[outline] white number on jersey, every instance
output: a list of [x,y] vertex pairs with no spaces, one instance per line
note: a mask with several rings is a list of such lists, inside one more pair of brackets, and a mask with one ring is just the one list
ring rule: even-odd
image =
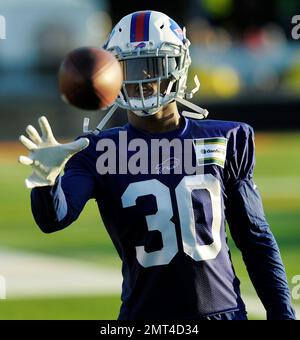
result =
[[[221,189],[219,180],[211,174],[200,174],[202,175],[187,176],[183,178],[176,188],[175,191],[179,214],[183,248],[185,253],[196,261],[210,260],[216,258],[221,249],[221,240],[220,236],[221,222]],[[155,214],[146,216],[147,227],[149,231],[159,230],[161,234],[163,246],[160,250],[146,253],[144,246],[136,246],[137,260],[142,266],[147,267],[169,264],[178,251],[178,247],[175,226],[171,220],[173,213],[170,192],[169,188],[158,180],[154,179],[140,182],[131,183],[127,188],[122,196],[122,203],[124,208],[136,205],[137,198],[151,194],[155,196],[157,205],[157,211]],[[197,239],[192,202],[192,191],[198,189],[204,189],[208,191],[211,197],[213,220],[211,225],[213,242],[208,245],[198,245]]]

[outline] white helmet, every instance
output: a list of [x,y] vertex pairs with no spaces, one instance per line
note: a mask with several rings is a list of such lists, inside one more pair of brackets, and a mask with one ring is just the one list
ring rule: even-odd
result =
[[[104,48],[113,53],[120,62],[123,70],[124,81],[122,89],[119,96],[116,100],[116,104],[120,107],[131,111],[140,116],[147,116],[152,115],[159,111],[162,107],[175,100],[186,98],[190,99],[192,95],[199,87],[198,82],[196,89],[190,93],[186,93],[186,84],[188,71],[191,61],[189,50],[190,43],[185,34],[185,29],[182,30],[177,23],[166,15],[162,13],[154,11],[140,11],[125,16],[114,28],[104,46]],[[152,83],[156,83],[157,91],[153,91],[146,93],[144,87]],[[131,95],[129,88],[132,83],[136,87],[135,95]]]
[[[124,78],[122,89],[115,103],[98,125],[94,133],[98,133],[103,129],[118,107],[129,110],[142,117],[150,116],[160,111],[162,107],[175,100],[188,107],[197,113],[184,111],[180,114],[197,119],[207,118],[208,112],[185,99],[191,99],[200,86],[197,76],[193,77],[197,86],[191,91],[187,92],[186,84],[188,71],[191,61],[189,50],[190,43],[185,34],[185,29],[181,29],[177,23],[166,15],[155,11],[140,11],[125,16],[113,29],[103,47],[114,54],[121,64]],[[88,132],[89,119],[84,120],[83,132]],[[156,84],[156,91],[145,91],[145,87]],[[132,96],[132,87],[136,88]]]

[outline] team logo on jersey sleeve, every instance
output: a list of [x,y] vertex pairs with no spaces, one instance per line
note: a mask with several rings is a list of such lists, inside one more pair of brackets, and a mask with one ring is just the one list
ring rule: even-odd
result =
[[193,140],[196,154],[197,162],[198,165],[217,165],[223,168],[225,163],[227,146],[227,138],[221,137],[215,137],[213,138],[209,138],[195,139]]

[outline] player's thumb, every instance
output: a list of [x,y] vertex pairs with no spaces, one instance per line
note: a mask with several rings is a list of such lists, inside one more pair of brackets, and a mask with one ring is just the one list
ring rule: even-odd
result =
[[88,147],[89,143],[89,139],[85,138],[81,138],[75,141],[64,145],[64,149],[69,153],[67,154],[73,155],[78,152],[81,151],[87,147]]

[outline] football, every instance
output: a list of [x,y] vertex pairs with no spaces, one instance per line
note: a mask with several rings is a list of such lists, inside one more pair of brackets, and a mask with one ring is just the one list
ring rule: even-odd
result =
[[91,110],[104,109],[112,105],[117,97],[122,85],[122,71],[119,63],[115,57],[110,53],[102,48],[88,47],[84,47],[71,51],[62,62],[59,71],[59,89],[63,100],[68,103],[80,109]]

